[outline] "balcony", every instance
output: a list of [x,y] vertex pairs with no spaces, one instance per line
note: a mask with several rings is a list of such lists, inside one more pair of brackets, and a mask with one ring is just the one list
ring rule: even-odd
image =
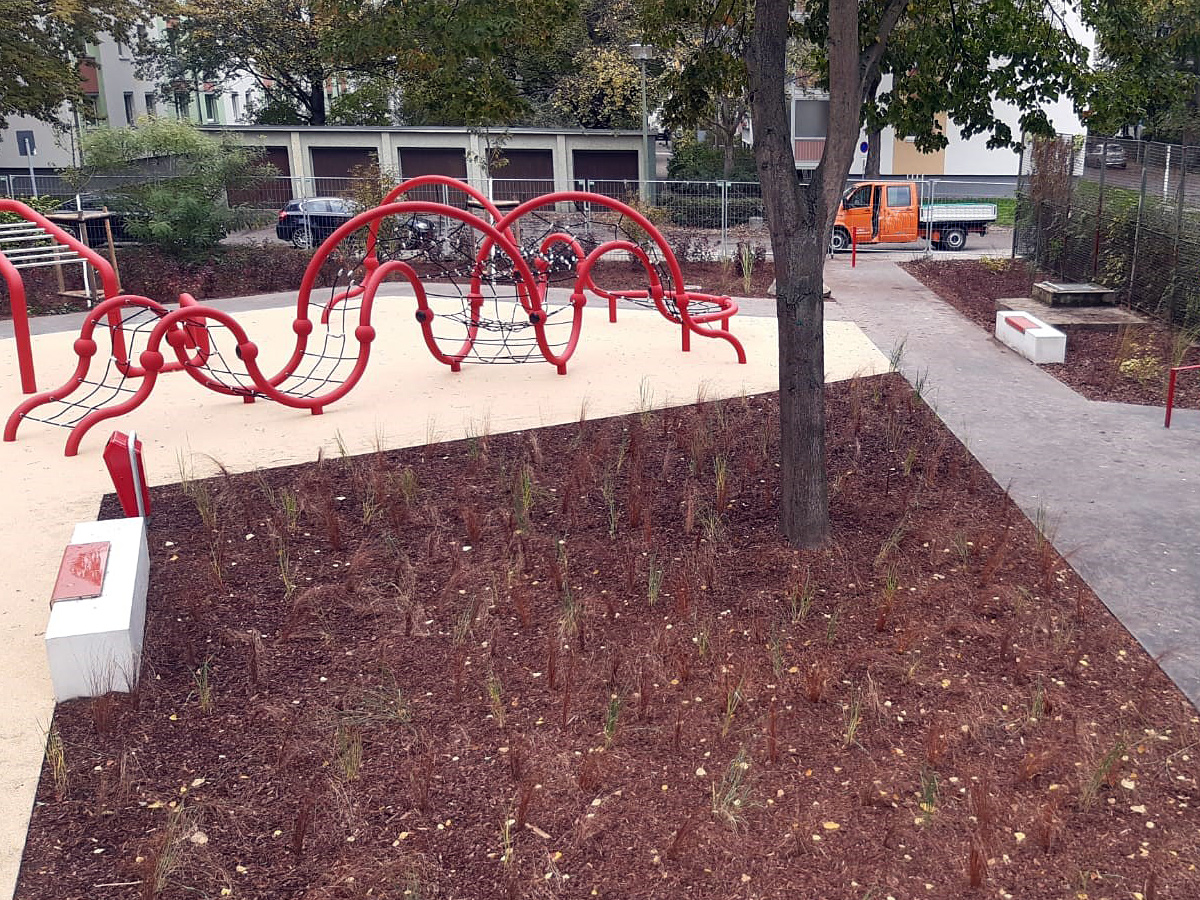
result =
[[826,137],[802,137],[794,139],[794,155],[797,168],[813,169],[820,163],[824,149]]
[[99,94],[99,70],[95,59],[91,57],[82,57],[77,64],[81,81],[80,91],[86,95],[94,95]]

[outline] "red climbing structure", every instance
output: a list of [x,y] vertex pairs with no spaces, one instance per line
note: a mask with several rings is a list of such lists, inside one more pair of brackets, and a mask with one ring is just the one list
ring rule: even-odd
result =
[[[106,298],[89,312],[73,347],[78,358],[74,373],[59,387],[28,398],[8,417],[3,440],[14,441],[20,424],[27,419],[70,428],[65,454],[74,456],[84,435],[98,423],[129,413],[147,399],[160,375],[181,370],[207,389],[253,402],[260,397],[316,414],[351,391],[365,373],[376,334],[371,315],[381,288],[390,281],[409,287],[416,301],[415,316],[431,355],[457,372],[464,363],[511,363],[545,359],[562,375],[578,344],[588,295],[606,301],[613,322],[621,302],[653,308],[680,329],[682,350],[689,351],[693,336],[729,342],[741,364],[747,359],[729,325],[738,308],[732,299],[687,291],[677,260],[662,235],[644,215],[624,203],[599,194],[569,190],[536,197],[504,213],[489,198],[463,182],[441,176],[421,176],[395,187],[381,204],[339,227],[316,251],[303,276],[292,326],[296,343],[280,368],[266,372],[259,364],[259,348],[233,316],[184,294],[172,310],[146,297],[118,294],[109,263],[31,210],[13,201],[0,201],[0,209],[16,213],[89,262],[101,275]],[[20,275],[0,249],[0,273],[8,283],[17,334],[22,377],[32,391],[33,368]],[[330,259],[342,264],[338,280],[323,302],[316,299],[320,270]],[[608,256],[620,274],[641,269],[644,287],[611,287],[612,268],[599,265]],[[101,354],[99,336],[108,336],[106,352]],[[440,199],[407,199],[434,194]],[[603,268],[605,284],[596,283]]]

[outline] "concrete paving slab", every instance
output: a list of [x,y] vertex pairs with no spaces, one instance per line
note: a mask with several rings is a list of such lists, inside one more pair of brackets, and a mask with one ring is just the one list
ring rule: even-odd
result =
[[[603,308],[587,308],[580,347],[563,377],[545,362],[516,366],[468,366],[458,375],[430,358],[411,315],[411,305],[400,302],[378,306],[378,335],[364,382],[319,417],[262,401],[250,405],[205,391],[183,373],[164,376],[142,408],[90,432],[75,459],[62,456],[67,430],[24,422],[14,443],[0,443],[0,469],[5,479],[0,535],[0,644],[6,648],[0,670],[0,896],[12,896],[53,705],[42,640],[57,565],[75,523],[94,519],[101,496],[111,488],[99,454],[111,430],[136,430],[144,445],[148,480],[154,485],[178,481],[180,462],[200,477],[214,472],[214,459],[234,472],[314,460],[320,448],[332,453],[340,440],[352,453],[425,443],[430,434],[450,441],[487,426],[494,433],[578,420],[583,407],[591,419],[634,411],[647,395],[656,407],[694,402],[699,392],[710,399],[777,389],[777,347],[774,316],[738,316],[733,329],[746,346],[749,364],[738,365],[731,347],[723,341],[693,339],[692,353],[679,352],[679,331],[654,313],[638,309],[621,310],[618,323],[609,325]],[[826,323],[827,377],[832,381],[887,370],[887,360],[853,323]],[[267,359],[291,348],[288,294],[222,303],[235,311]],[[41,388],[58,384],[74,369],[71,332],[79,316],[39,323],[33,351]],[[6,415],[21,400],[13,340],[0,340],[0,410]]]
[[883,350],[902,346],[900,369],[909,379],[924,378],[926,395],[941,417],[1032,519],[1042,509],[1053,525],[1055,546],[1194,703],[1200,702],[1200,543],[1200,414],[1190,410],[1168,430],[1163,428],[1162,408],[1091,402],[1001,345],[938,298],[896,265],[881,262],[855,269],[833,263],[825,273],[845,313]]

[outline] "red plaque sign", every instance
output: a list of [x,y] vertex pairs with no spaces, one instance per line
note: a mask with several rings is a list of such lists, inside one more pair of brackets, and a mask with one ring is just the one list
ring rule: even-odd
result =
[[101,596],[110,547],[110,542],[97,542],[93,543],[67,545],[65,550],[51,598],[51,604],[63,600],[89,599]]

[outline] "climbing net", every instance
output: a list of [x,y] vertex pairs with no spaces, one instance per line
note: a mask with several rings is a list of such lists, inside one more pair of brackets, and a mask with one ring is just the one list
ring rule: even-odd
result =
[[[745,363],[744,349],[728,328],[737,307],[728,297],[713,297],[688,290],[674,256],[653,224],[633,207],[598,194],[562,192],[534,198],[505,213],[471,186],[438,176],[424,176],[396,187],[383,203],[342,226],[317,249],[303,276],[292,326],[295,341],[289,357],[264,370],[258,347],[233,315],[183,295],[178,309],[169,310],[147,297],[111,296],[89,313],[74,347],[80,359],[75,375],[62,386],[27,399],[10,414],[3,436],[11,441],[24,418],[71,428],[66,454],[73,456],[84,433],[101,421],[127,413],[146,400],[159,375],[181,370],[210,390],[251,400],[263,398],[317,413],[349,392],[363,376],[376,334],[373,313],[376,298],[398,294],[412,302],[427,346],[435,358],[457,370],[462,363],[499,364],[545,359],[563,373],[580,337],[583,308],[591,299],[607,303],[611,322],[621,301],[653,308],[680,327],[685,352],[693,335],[726,340]],[[432,180],[447,198],[452,189],[458,192],[454,203],[407,199],[405,193]],[[100,336],[107,330],[112,348],[98,374],[91,374]],[[316,287],[330,270],[334,273],[322,288]]]

